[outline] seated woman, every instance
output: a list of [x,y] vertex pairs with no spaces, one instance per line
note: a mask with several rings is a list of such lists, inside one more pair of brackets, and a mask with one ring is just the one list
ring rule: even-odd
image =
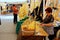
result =
[[49,34],[48,38],[50,39],[48,40],[53,40],[54,34],[54,25],[53,27],[54,17],[52,15],[52,10],[49,6],[47,9],[45,9],[47,15],[46,16],[42,23],[39,25],[42,25],[45,31]]

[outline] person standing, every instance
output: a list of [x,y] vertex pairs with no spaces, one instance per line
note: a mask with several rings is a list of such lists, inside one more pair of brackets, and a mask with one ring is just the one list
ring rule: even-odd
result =
[[18,10],[15,4],[14,6],[13,4],[12,9],[14,17],[14,24],[18,23],[17,22],[17,18]]
[[42,23],[39,25],[42,25],[45,31],[49,34],[48,38],[50,39],[48,40],[53,40],[54,38],[54,28],[53,21],[54,23],[54,18],[52,14],[52,8],[48,7],[49,8],[45,9],[47,15],[46,16]]

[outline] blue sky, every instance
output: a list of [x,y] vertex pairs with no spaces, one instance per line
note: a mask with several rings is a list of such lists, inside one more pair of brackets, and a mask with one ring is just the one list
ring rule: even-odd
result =
[[0,2],[24,2],[28,0],[26,0],[0,0]]

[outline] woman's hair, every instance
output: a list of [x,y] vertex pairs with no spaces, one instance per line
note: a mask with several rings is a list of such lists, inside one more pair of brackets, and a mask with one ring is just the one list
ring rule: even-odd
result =
[[46,9],[44,10],[48,12],[48,13],[52,13],[52,9],[53,8],[49,7]]

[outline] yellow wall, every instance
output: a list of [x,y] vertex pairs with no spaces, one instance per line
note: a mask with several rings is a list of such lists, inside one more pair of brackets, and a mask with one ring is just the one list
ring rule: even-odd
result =
[[33,9],[40,5],[41,1],[42,0],[35,0],[35,3],[34,0],[31,0],[31,7],[30,5],[31,9],[30,7],[32,13]]
[[58,10],[54,11],[53,14],[55,20],[60,21],[60,17],[58,16],[60,12],[60,5],[58,5]]

